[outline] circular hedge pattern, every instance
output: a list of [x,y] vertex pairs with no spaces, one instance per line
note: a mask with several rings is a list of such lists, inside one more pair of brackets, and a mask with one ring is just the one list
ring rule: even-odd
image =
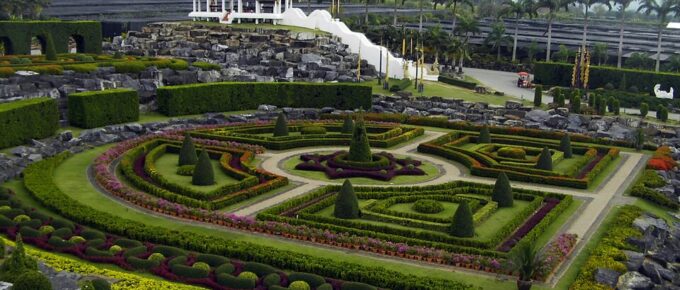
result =
[[418,200],[412,205],[412,209],[417,212],[421,213],[432,214],[438,213],[443,211],[444,209],[443,205],[439,202],[435,200],[427,199],[420,199],[422,200]]
[[526,152],[524,149],[516,147],[501,147],[497,152],[498,156],[507,158],[520,159],[525,159],[526,157]]
[[309,126],[305,127],[302,127],[301,130],[301,134],[304,135],[323,135],[327,133],[327,129],[325,127],[319,126]]

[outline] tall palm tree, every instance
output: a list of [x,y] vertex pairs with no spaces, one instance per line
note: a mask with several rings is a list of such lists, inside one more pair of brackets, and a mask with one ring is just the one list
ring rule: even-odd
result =
[[619,42],[617,56],[617,68],[621,68],[622,63],[623,45],[624,33],[625,15],[625,11],[633,2],[637,2],[639,0],[613,0],[619,7],[621,15],[619,26]]
[[[397,3],[399,3],[399,1],[398,0],[394,0],[393,20],[393,26],[397,27]],[[405,3],[406,0],[401,0],[401,7],[403,7]]]
[[608,51],[608,47],[607,43],[597,43],[594,45],[593,54],[594,57],[597,58],[598,66],[602,65],[603,61],[605,64],[607,61]]
[[582,43],[582,47],[584,50],[587,46],[587,35],[588,21],[589,9],[594,5],[599,4],[607,6],[610,11],[612,7],[610,3],[610,0],[576,0],[573,2],[581,4],[585,7],[584,16],[583,34]]
[[658,29],[657,45],[657,49],[655,71],[658,72],[660,67],[661,41],[662,39],[662,32],[664,27],[667,23],[668,19],[674,16],[678,16],[680,13],[680,5],[677,0],[643,0],[637,11],[643,11],[647,15],[654,13],[659,20]]
[[680,55],[675,55],[675,54],[668,58],[667,63],[668,61],[667,68],[668,70],[672,72],[680,72]]
[[539,9],[546,9],[548,13],[548,28],[547,32],[548,40],[547,38],[546,57],[546,61],[550,61],[551,46],[552,36],[552,26],[555,15],[558,10],[562,8],[567,9],[568,5],[572,3],[572,0],[538,0],[535,6],[536,12]]
[[509,43],[511,39],[507,34],[506,36],[506,31],[505,26],[502,20],[493,23],[491,32],[487,36],[484,42],[486,45],[490,45],[493,50],[494,47],[497,51],[497,60],[500,60],[500,55],[501,47]]
[[533,16],[535,12],[531,9],[534,5],[533,0],[521,0],[517,1],[509,0],[505,0],[502,4],[506,6],[502,14],[511,14],[515,16],[514,34],[513,39],[512,59],[513,63],[516,59],[516,55],[518,34],[519,21],[525,14],[529,14],[529,16]]
[[[474,35],[480,33],[479,24],[478,19],[471,15],[461,17],[459,25],[456,28],[459,35],[464,35],[463,47],[465,50],[469,49],[469,41],[470,35]],[[459,72],[462,73],[463,62],[465,58],[461,55],[459,59],[460,60],[459,67]]]
[[470,9],[474,11],[474,3],[470,0],[448,0],[447,3],[447,7],[451,7],[453,16],[452,20],[451,33],[453,35],[455,31],[457,19],[457,9],[459,5],[458,6],[459,2],[462,5],[466,5],[470,7]]

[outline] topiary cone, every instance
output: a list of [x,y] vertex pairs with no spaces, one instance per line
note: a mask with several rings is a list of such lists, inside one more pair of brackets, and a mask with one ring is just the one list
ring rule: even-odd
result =
[[353,132],[354,126],[354,122],[350,114],[347,114],[344,119],[344,121],[341,132],[344,134],[352,134]]
[[571,146],[570,138],[569,134],[564,134],[564,135],[561,140],[560,145],[560,152],[561,150],[564,154],[564,158],[572,158],[573,154]]
[[200,155],[193,174],[192,179],[192,184],[202,186],[211,185],[215,183],[214,171],[208,154],[206,150],[203,150]]
[[287,122],[287,118],[283,112],[281,112],[278,116],[276,122],[274,130],[274,137],[277,137],[288,136],[289,134]]
[[56,61],[57,59],[57,54],[55,46],[53,37],[51,33],[49,33],[45,35],[45,46],[46,60],[52,61]]
[[186,133],[185,136],[182,147],[180,151],[178,164],[181,166],[190,165],[194,165],[197,163],[198,159],[194,145],[192,139],[188,133]]
[[368,162],[372,161],[372,156],[369,142],[362,114],[357,115],[357,120],[354,127],[352,139],[351,139],[348,157],[348,160],[358,162]]
[[477,144],[478,143],[489,143],[491,142],[490,137],[490,132],[488,126],[484,125],[480,131]]
[[460,203],[453,217],[453,220],[449,230],[451,235],[458,237],[474,237],[474,227],[472,214],[469,206],[466,200],[460,201]]
[[345,180],[340,191],[337,195],[335,203],[334,214],[336,218],[348,219],[352,219],[359,218],[361,214],[359,207],[358,200],[354,191],[351,183],[349,180]]
[[513,207],[513,196],[512,189],[510,185],[509,180],[505,172],[501,172],[498,177],[493,190],[492,195],[492,200],[498,203],[498,207]]
[[536,167],[538,169],[550,171],[553,169],[551,153],[548,147],[544,147],[544,148],[539,157]]

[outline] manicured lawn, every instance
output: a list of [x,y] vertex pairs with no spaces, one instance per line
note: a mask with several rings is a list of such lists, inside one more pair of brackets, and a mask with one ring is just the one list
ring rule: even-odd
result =
[[257,203],[277,195],[289,191],[298,186],[292,183],[287,185],[257,196],[253,197],[237,203],[228,206],[220,209],[219,208],[218,212],[234,212],[240,209]]
[[594,190],[604,181],[617,170],[623,159],[621,156],[610,162],[605,168],[605,169],[600,172],[591,182],[588,188],[590,191]]
[[[553,171],[558,172],[562,174],[566,174],[567,171],[574,166],[580,162],[585,158],[583,155],[578,155],[574,154],[571,158],[565,158],[556,163],[553,167]],[[576,170],[576,174],[580,173]]]
[[444,210],[438,213],[431,214],[418,212],[412,209],[415,202],[403,203],[398,203],[388,207],[388,210],[417,214],[440,218],[452,218],[454,214],[458,207],[458,203],[437,201],[442,205]]
[[169,181],[173,183],[182,185],[197,191],[204,192],[210,192],[228,184],[236,183],[239,181],[224,173],[218,160],[210,159],[213,168],[215,179],[215,184],[204,186],[192,185],[192,176],[183,176],[176,173],[178,166],[178,161],[179,155],[177,154],[165,153],[158,158],[155,163],[158,172]]
[[[349,178],[354,185],[391,185],[412,184],[424,182],[434,179],[440,175],[440,171],[434,164],[424,161],[420,168],[427,174],[423,175],[407,175],[397,176],[389,181],[383,181],[360,177],[361,178]],[[282,168],[286,171],[292,174],[310,179],[319,180],[327,182],[342,183],[345,179],[329,179],[324,172],[316,171],[296,170],[295,166],[302,162],[299,157],[299,155],[284,159]],[[333,152],[317,152],[321,154],[327,154]],[[394,155],[398,158],[405,158],[402,156]]]
[[677,222],[678,220],[670,214],[669,209],[665,208],[643,199],[637,198],[637,200],[632,204],[639,207],[646,211],[666,220],[668,223]]

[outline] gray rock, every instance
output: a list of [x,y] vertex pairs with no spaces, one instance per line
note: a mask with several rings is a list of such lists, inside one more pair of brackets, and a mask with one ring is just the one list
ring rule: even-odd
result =
[[548,112],[541,110],[536,109],[529,112],[525,115],[525,118],[533,122],[542,123],[547,120],[550,116]]
[[662,266],[655,262],[648,259],[643,262],[642,267],[639,272],[650,278],[652,282],[656,284],[660,284],[663,282],[663,278],[661,276],[660,270],[664,269]]
[[633,225],[635,227],[641,231],[644,232],[651,226],[655,226],[657,228],[667,231],[670,229],[669,228],[665,221],[665,220],[652,217],[647,215],[644,215],[634,220]]
[[611,287],[616,287],[618,280],[619,276],[622,274],[618,272],[610,269],[604,268],[598,268],[595,270],[594,277],[595,281],[603,284],[608,285]]
[[620,276],[617,283],[616,288],[620,290],[644,290],[651,289],[654,285],[651,280],[647,277],[643,275],[638,272],[627,272]]
[[67,130],[65,131],[64,131],[58,135],[58,140],[62,141],[63,142],[67,142],[73,139],[73,135],[72,131],[68,130]]
[[638,271],[641,267],[644,260],[644,255],[641,253],[632,251],[624,250],[623,249],[623,253],[627,256],[625,257],[627,258],[625,263],[628,271]]
[[28,159],[30,162],[34,162],[41,161],[43,159],[42,155],[38,154],[30,154],[29,156],[28,154]]
[[543,123],[548,126],[552,128],[560,129],[564,129],[568,127],[569,122],[567,118],[558,114],[554,115],[552,115]]

